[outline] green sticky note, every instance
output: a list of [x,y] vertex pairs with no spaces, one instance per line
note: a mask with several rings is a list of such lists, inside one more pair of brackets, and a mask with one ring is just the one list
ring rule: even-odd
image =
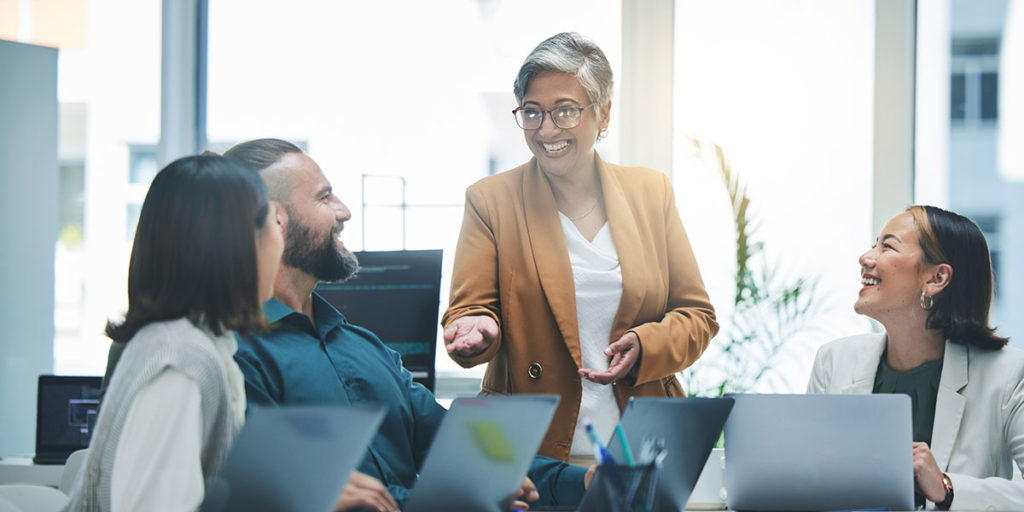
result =
[[484,420],[468,420],[467,425],[480,451],[490,460],[509,462],[514,462],[516,459],[516,455],[503,430],[500,424],[494,421]]

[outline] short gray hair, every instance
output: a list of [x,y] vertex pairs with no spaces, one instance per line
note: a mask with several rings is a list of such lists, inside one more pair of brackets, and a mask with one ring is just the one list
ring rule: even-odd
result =
[[586,92],[589,100],[598,103],[598,118],[600,118],[600,109],[612,98],[613,76],[611,67],[603,51],[591,39],[574,32],[564,32],[555,35],[542,42],[529,54],[520,68],[514,83],[514,92],[517,102],[521,106],[528,87],[532,79],[538,75],[547,72],[560,72],[574,75]]

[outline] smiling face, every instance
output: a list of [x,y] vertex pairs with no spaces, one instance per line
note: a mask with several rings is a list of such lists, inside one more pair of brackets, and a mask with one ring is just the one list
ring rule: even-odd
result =
[[349,209],[334,193],[331,185],[318,165],[304,153],[289,153],[276,162],[273,166],[282,166],[291,173],[291,191],[288,201],[284,206],[287,218],[283,261],[286,266],[296,268],[322,281],[341,281],[352,275],[358,268],[356,257],[346,249],[339,237],[344,227],[344,223],[352,217]]
[[884,325],[893,321],[903,321],[921,315],[920,297],[928,282],[934,266],[923,263],[923,253],[918,241],[919,231],[910,212],[905,212],[892,219],[886,224],[874,246],[860,257],[862,287],[854,307],[856,312],[873,318]]
[[[565,177],[577,171],[593,169],[594,147],[599,131],[607,128],[610,109],[610,102],[603,106],[595,106],[581,112],[580,121],[576,127],[569,129],[558,128],[551,120],[550,115],[545,115],[540,128],[535,130],[523,130],[526,142],[542,169],[550,176]],[[547,72],[535,76],[530,82],[522,101],[522,107],[548,110],[565,106],[584,107],[591,103],[584,89],[573,75],[567,73]]]

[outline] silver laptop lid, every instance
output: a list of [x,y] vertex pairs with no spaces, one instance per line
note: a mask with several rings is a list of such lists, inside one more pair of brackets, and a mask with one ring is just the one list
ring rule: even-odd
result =
[[738,510],[826,510],[880,508],[895,510],[914,510],[913,482],[911,402],[909,396],[887,394],[865,395],[734,395],[736,403],[725,428],[726,482],[728,508]]
[[[683,510],[712,449],[719,438],[733,405],[733,398],[670,398],[634,397],[628,403],[619,421],[633,454],[638,453],[645,437],[650,436],[663,439],[665,443],[666,456],[660,469],[655,490],[654,512],[676,512]],[[579,508],[580,512],[602,512],[609,509],[606,496],[602,490],[592,486],[584,496]],[[625,463],[623,449],[614,434],[607,447],[620,465]]]
[[258,510],[327,512],[333,509],[352,471],[365,455],[367,447],[384,416],[385,407],[376,405],[353,406],[303,406],[263,407],[252,411],[229,453],[207,490],[201,511],[245,511]]
[[510,495],[521,486],[554,414],[559,398],[555,395],[518,395],[514,396],[487,396],[455,399],[444,418],[431,446],[405,508],[406,512],[428,512],[441,510],[480,511],[506,510]]

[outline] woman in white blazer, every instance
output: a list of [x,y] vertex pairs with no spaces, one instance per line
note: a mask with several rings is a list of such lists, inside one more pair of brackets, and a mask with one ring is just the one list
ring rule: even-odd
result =
[[883,324],[884,334],[866,334],[836,340],[819,348],[807,391],[813,393],[908,393],[912,398],[914,421],[914,467],[916,492],[938,509],[1020,510],[1024,505],[1024,481],[1011,481],[1014,463],[1024,469],[1024,352],[1006,347],[1007,339],[997,336],[987,322],[993,291],[992,269],[986,240],[977,225],[963,216],[931,206],[912,206],[886,223],[874,246],[860,257],[862,287],[854,310]]

